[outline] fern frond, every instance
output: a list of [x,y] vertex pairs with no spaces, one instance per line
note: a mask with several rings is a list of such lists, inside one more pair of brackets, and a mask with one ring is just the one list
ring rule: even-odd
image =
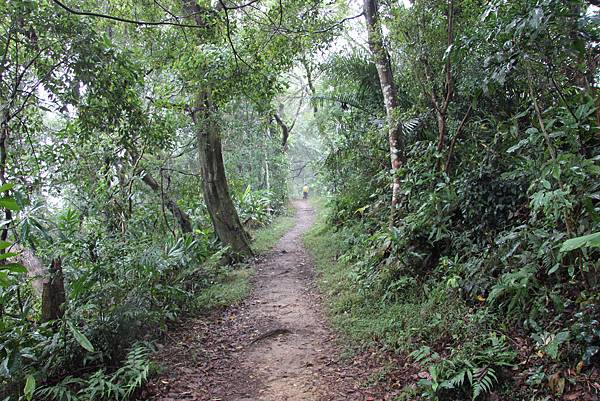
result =
[[480,395],[488,393],[492,390],[494,384],[499,382],[493,368],[488,367],[477,369],[474,373],[473,377],[476,381],[472,385],[472,401],[476,400]]
[[57,384],[53,386],[40,388],[40,389],[36,391],[36,395],[40,396],[40,398],[55,401],[78,401],[79,399],[75,393],[70,389],[74,386],[83,384],[81,380],[68,375],[67,377]]
[[448,381],[448,383],[452,386],[449,388],[454,388],[461,387],[465,382],[467,378],[467,373],[471,370],[469,369],[463,369],[461,371]]
[[150,371],[150,356],[151,350],[147,345],[139,343],[139,344],[134,345],[127,355],[126,359],[122,367],[116,371],[110,381],[117,384],[119,388],[123,389],[124,398],[128,398],[147,381]]
[[430,114],[430,112],[424,112],[414,117],[409,119],[402,122],[402,129],[405,136],[413,136],[423,125]]

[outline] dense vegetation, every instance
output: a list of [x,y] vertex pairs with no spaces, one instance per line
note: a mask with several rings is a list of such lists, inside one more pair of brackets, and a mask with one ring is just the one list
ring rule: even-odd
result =
[[[2,218],[0,237],[0,400],[132,400],[152,372],[152,342],[172,320],[242,299],[248,288],[245,260],[254,253],[250,233],[284,211],[289,196],[307,182],[328,200],[320,223],[306,240],[315,252],[330,301],[332,318],[348,335],[405,356],[410,363],[420,367],[419,380],[406,384],[405,399],[592,399],[600,392],[599,188],[598,13],[594,0],[438,0],[345,2],[312,0],[164,0],[118,1],[0,0],[0,183]],[[261,252],[290,222],[284,218],[256,247]]]
[[586,1],[415,1],[410,9],[382,1],[379,17],[389,32],[384,41],[391,59],[397,98],[391,121],[399,121],[402,164],[392,171],[399,183],[399,197],[391,225],[389,206],[391,200],[389,152],[384,138],[386,110],[374,58],[360,46],[332,57],[323,66],[322,94],[337,101],[323,104],[329,152],[322,169],[322,181],[332,193],[328,222],[333,226],[311,234],[309,244],[321,258],[335,320],[354,337],[375,339],[392,350],[406,353],[424,369],[416,388],[407,388],[406,400],[418,396],[443,400],[465,399],[494,391],[502,399],[590,399],[597,391],[600,337],[598,277],[599,197],[597,82],[598,67],[596,14]]

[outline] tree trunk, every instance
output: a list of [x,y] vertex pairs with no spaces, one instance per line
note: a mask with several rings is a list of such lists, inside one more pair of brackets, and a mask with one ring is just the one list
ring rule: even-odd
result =
[[[447,115],[450,103],[454,94],[454,80],[452,70],[451,55],[447,54],[444,69],[446,78],[445,87],[445,93],[441,104],[437,100],[435,93],[435,87],[432,87],[431,96],[433,104],[436,110],[437,121],[438,125],[438,140],[437,151],[439,156],[436,161],[435,170],[440,172],[442,165],[442,154],[445,147],[447,132]],[[448,5],[447,20],[447,48],[451,49],[454,43],[454,7],[453,0],[450,0]],[[433,86],[434,81],[430,80]]]
[[450,175],[450,168],[452,161],[454,149],[457,141],[469,117],[472,110],[472,103],[471,103],[453,136],[449,146],[447,157],[444,169],[446,175]]
[[395,222],[397,207],[399,201],[400,181],[397,171],[405,161],[404,139],[401,125],[398,114],[399,111],[397,91],[394,82],[389,55],[383,44],[383,36],[378,14],[378,10],[376,0],[364,0],[364,11],[367,27],[369,45],[378,74],[381,89],[383,93],[388,125],[388,137],[390,153],[391,168],[393,177],[392,190],[392,196],[390,218],[390,224],[393,226]]
[[310,91],[310,95],[312,96],[311,102],[313,107],[313,114],[317,114],[318,110],[317,103],[315,98],[316,96],[316,92],[313,81],[312,73],[312,69],[309,62],[303,54],[301,60],[306,72],[307,83]]
[[43,285],[47,280],[48,269],[34,253],[32,250],[21,247],[17,244],[13,244],[11,247],[11,251],[19,254],[13,258],[8,259],[9,263],[13,261],[19,263],[27,269],[27,276],[32,279],[31,283],[36,295],[41,297],[43,289]]
[[42,297],[41,318],[42,322],[59,319],[64,315],[64,305],[66,301],[64,285],[64,281],[62,269],[61,260],[57,258],[53,260],[49,272],[50,277],[47,281],[43,283]]
[[[7,142],[10,134],[9,119],[9,115],[8,111],[5,111],[2,122],[0,126],[0,185],[4,185],[8,183],[6,176],[6,170],[8,154],[7,147]],[[10,209],[6,208],[5,211],[4,219],[7,223],[3,225],[3,227],[0,233],[0,240],[7,241],[10,225],[12,218],[12,213]],[[10,192],[6,191],[3,195],[8,196]],[[3,249],[0,253],[5,253]]]
[[442,153],[445,147],[446,135],[447,130],[446,125],[446,113],[436,110],[437,123],[438,127],[438,136],[437,151],[439,155],[438,159],[436,160],[435,169],[437,171],[439,171],[442,165]]
[[265,182],[266,190],[269,191],[270,191],[271,187],[270,182],[270,169],[268,159],[265,155],[265,161],[264,159],[265,167]]
[[249,237],[242,225],[230,195],[224,167],[220,134],[218,125],[215,118],[209,90],[205,89],[199,94],[196,106],[191,114],[196,127],[197,144],[201,174],[203,181],[203,189],[204,199],[216,233],[221,241],[230,248],[238,256],[249,256],[253,254],[249,242]]
[[[212,104],[210,87],[203,87],[198,93],[196,103],[191,111],[192,118],[196,127],[197,144],[201,174],[203,182],[203,191],[204,199],[216,233],[223,244],[230,247],[232,252],[238,256],[248,256],[253,254],[249,242],[249,237],[242,225],[229,193],[222,155],[222,146],[220,136],[219,127],[215,119],[215,111]],[[204,18],[204,11],[195,0],[182,0],[182,4],[185,14],[190,16],[198,27],[207,27]],[[223,4],[219,3],[221,9]]]

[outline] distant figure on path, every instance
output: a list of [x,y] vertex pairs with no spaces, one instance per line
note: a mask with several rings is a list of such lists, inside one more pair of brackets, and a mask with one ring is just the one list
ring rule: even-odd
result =
[[303,199],[307,199],[308,198],[309,188],[306,184],[303,188]]

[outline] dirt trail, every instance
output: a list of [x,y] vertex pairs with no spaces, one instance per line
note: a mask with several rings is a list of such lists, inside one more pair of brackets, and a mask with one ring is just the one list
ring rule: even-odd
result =
[[258,399],[266,401],[294,400],[319,400],[325,392],[323,387],[320,372],[331,355],[331,334],[324,323],[316,302],[317,298],[312,289],[313,268],[310,258],[303,246],[301,236],[312,224],[314,219],[314,212],[307,202],[299,201],[295,203],[297,212],[297,222],[294,228],[282,238],[273,250],[271,256],[259,268],[254,296],[246,313],[251,316],[260,320],[269,320],[271,327],[288,331],[276,338],[261,340],[245,350],[241,360],[241,368],[249,372],[254,372],[260,385],[255,388],[259,391],[250,397],[237,397],[232,400],[254,400]]
[[148,386],[149,399],[159,401],[190,400],[265,401],[377,400],[389,399],[378,389],[365,390],[361,386],[372,372],[371,361],[358,358],[348,361],[339,360],[339,342],[324,318],[318,293],[313,285],[314,272],[311,259],[302,243],[301,236],[314,222],[314,211],[307,201],[295,201],[296,224],[265,257],[256,262],[252,294],[241,306],[229,309],[214,319],[198,319],[188,322],[179,329],[159,354],[160,363],[168,368]]

